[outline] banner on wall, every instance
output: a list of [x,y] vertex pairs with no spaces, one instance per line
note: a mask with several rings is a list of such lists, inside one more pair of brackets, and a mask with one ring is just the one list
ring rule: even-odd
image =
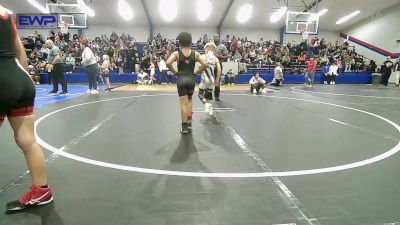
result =
[[16,22],[18,30],[19,29],[35,29],[46,28],[44,29],[53,28],[58,28],[58,15],[56,14],[17,14]]

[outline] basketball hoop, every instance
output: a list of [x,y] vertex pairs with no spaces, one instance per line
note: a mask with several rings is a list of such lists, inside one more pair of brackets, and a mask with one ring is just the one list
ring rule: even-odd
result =
[[300,32],[302,35],[303,40],[307,40],[309,36],[309,30],[307,29],[301,29]]
[[61,33],[63,34],[67,34],[68,32],[69,24],[64,22],[63,22],[59,24],[60,30],[61,28]]

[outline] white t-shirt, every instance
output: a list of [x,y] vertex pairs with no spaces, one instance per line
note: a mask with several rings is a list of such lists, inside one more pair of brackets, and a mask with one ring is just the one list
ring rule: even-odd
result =
[[138,73],[137,77],[138,76],[140,78],[144,78],[149,75],[145,72],[141,73]]
[[332,65],[329,67],[329,71],[328,74],[331,75],[338,75],[338,66],[336,65]]
[[166,64],[167,63],[163,60],[161,60],[159,64],[159,68],[160,72],[163,71],[168,70]]
[[283,74],[282,69],[280,66],[277,66],[274,70],[274,79],[282,79]]
[[92,51],[89,47],[86,47],[82,53],[82,63],[85,67],[91,65],[96,64],[97,62],[95,57]]
[[266,83],[265,80],[260,77],[259,76],[258,81],[255,77],[254,75],[249,82],[249,84],[253,84],[252,85],[259,83],[264,84]]

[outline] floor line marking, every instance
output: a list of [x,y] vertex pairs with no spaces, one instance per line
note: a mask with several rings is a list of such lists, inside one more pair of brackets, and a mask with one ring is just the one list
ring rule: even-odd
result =
[[[61,151],[65,152],[70,149],[74,146],[80,143],[80,141],[92,134],[118,113],[117,111],[109,116],[101,122],[91,128],[89,131],[85,132],[78,137],[74,139],[67,144],[61,147],[60,150]],[[30,174],[30,170],[26,170],[26,171],[8,184],[3,186],[0,190],[0,194],[3,192],[10,190],[17,186],[21,185],[24,180],[29,178],[28,175]],[[55,152],[54,152],[48,156],[45,161],[47,163],[51,163],[61,156],[61,155]],[[143,95],[137,97],[141,98]]]
[[377,102],[373,102],[371,103],[359,103],[357,104],[364,105],[375,105],[390,104],[398,104],[398,102],[379,102],[381,103]]
[[36,97],[35,100],[38,99],[54,98],[61,97],[77,96],[80,96],[86,94],[86,92],[81,92],[77,93],[64,95],[54,95],[50,96]]
[[[213,109],[214,112],[237,112],[237,110],[217,110]],[[204,111],[204,110],[194,110],[191,112],[198,113],[209,113]]]
[[[81,106],[109,101],[140,97],[138,96],[129,96],[125,97],[122,97],[88,102],[74,105],[57,110],[47,114],[38,119],[35,123],[35,135],[39,144],[48,150],[59,154],[70,159],[93,165],[120,170],[145,173],[163,175],[180,176],[216,178],[248,178],[267,177],[294,176],[318,174],[334,172],[356,168],[375,163],[397,154],[400,150],[400,142],[389,150],[377,156],[353,163],[330,167],[314,169],[291,171],[275,172],[249,173],[216,173],[194,172],[173,171],[167,170],[154,169],[137,167],[115,164],[91,159],[64,152],[41,139],[37,132],[37,128],[40,123],[47,118],[59,112]],[[358,112],[372,116],[382,120],[388,123],[396,129],[400,134],[400,126],[388,119],[379,115],[366,111],[341,105],[313,100],[274,96],[265,96],[265,97],[309,102],[322,104],[350,110]],[[246,94],[241,94],[245,96],[250,96]],[[148,95],[154,97],[158,95]]]
[[[385,138],[386,139],[388,139],[396,143],[399,142],[400,142],[400,139],[382,134],[366,128],[351,124],[346,123],[342,123],[344,122],[338,120],[332,121],[330,117],[329,119],[329,116],[322,114],[316,113],[310,110],[304,109],[300,107],[297,107],[295,108],[299,108],[306,112],[311,113],[312,113],[316,116],[321,118],[330,120],[333,122],[337,122],[341,123],[350,127],[367,133]],[[347,102],[345,101],[340,101],[347,104],[354,104],[360,106],[359,104]],[[366,107],[375,109],[375,107],[365,106]],[[263,97],[268,97],[266,96],[265,96]]]
[[[319,221],[312,215],[310,211],[305,208],[304,206],[288,187],[277,177],[268,177],[268,179],[278,190],[276,191],[278,195],[288,207],[297,218],[300,222],[305,222],[310,225],[320,225]],[[272,172],[272,171],[266,162],[263,161],[258,155],[246,142],[235,130],[235,129],[227,125],[223,118],[216,114],[215,117],[218,120],[243,152],[253,159],[263,172]]]
[[312,93],[327,95],[341,96],[356,97],[368,98],[385,99],[393,99],[400,100],[400,98],[392,97],[379,96],[367,95],[352,95],[348,94],[332,93],[326,92],[308,91],[302,90],[295,87],[291,87],[292,90],[303,92]]
[[338,123],[343,125],[350,126],[350,125],[346,123],[335,119],[329,118],[328,118],[330,121]]
[[310,94],[300,92],[294,91],[290,91],[293,93],[307,96],[311,96],[312,98],[312,95]]

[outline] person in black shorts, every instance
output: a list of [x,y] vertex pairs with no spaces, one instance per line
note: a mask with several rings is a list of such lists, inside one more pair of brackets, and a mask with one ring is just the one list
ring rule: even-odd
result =
[[53,201],[52,191],[48,185],[47,174],[44,155],[40,147],[35,140],[34,129],[34,121],[33,110],[35,94],[35,87],[26,69],[28,65],[28,60],[22,43],[16,31],[15,23],[12,17],[7,14],[4,9],[0,4],[0,101],[0,127],[3,123],[6,116],[14,132],[14,137],[17,144],[24,153],[32,179],[32,185],[29,191],[18,200],[10,202],[5,206],[8,211],[20,210],[28,207],[47,204]]
[[62,87],[62,92],[58,93],[61,95],[65,95],[68,94],[67,86],[67,82],[65,81],[64,74],[64,68],[65,66],[61,51],[58,47],[54,45],[53,41],[47,39],[45,43],[46,47],[50,50],[50,52],[47,58],[47,70],[49,74],[50,80],[52,81],[53,85],[53,90],[49,93],[50,95],[57,94],[58,90],[58,84],[60,83]]
[[[182,123],[181,134],[188,134],[191,128],[192,116],[192,97],[194,92],[195,86],[195,75],[201,73],[208,65],[206,61],[201,57],[200,53],[191,50],[192,38],[191,34],[187,32],[181,32],[178,37],[180,48],[180,50],[173,52],[166,62],[166,64],[170,71],[178,77],[177,82],[177,87],[180,100],[181,116]],[[201,65],[194,72],[196,62],[199,62]],[[177,71],[173,66],[173,62],[177,61]]]
[[[221,43],[219,34],[214,34],[213,40],[216,46],[217,46],[216,55],[219,60],[220,65],[221,69],[221,73],[222,75],[222,70],[223,68],[222,63],[227,61],[229,52],[224,44]],[[220,80],[221,76],[217,77],[216,75],[214,93],[216,102],[217,101],[221,101],[220,98]]]

